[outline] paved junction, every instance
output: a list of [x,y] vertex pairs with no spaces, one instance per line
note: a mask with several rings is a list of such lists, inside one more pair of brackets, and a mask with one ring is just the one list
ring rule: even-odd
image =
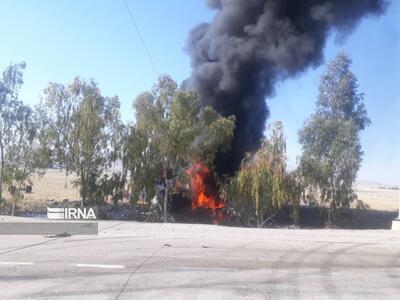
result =
[[[130,222],[99,221],[99,236],[50,236],[0,235],[0,299],[52,299],[60,297],[66,299],[400,299],[400,231],[380,230],[372,231],[326,230],[266,229],[232,228],[210,225],[164,224],[151,224]],[[0,222],[6,222],[11,220],[3,217]]]

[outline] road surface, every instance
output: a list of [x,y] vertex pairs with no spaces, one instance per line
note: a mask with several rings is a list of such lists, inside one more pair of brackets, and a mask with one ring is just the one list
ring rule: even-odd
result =
[[166,224],[150,224],[130,222],[99,221],[100,232],[98,236],[47,237],[39,236],[0,236],[0,299],[52,299],[56,298],[73,299],[400,299],[400,231],[305,230],[232,228],[210,225]]

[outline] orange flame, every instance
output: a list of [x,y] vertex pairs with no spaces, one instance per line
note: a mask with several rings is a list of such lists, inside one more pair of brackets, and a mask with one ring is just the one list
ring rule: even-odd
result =
[[191,178],[191,186],[193,194],[192,203],[192,210],[199,208],[203,208],[211,210],[215,214],[216,210],[221,209],[225,207],[225,202],[219,198],[217,188],[215,182],[214,176],[208,167],[201,163],[197,163],[190,167],[187,172]]

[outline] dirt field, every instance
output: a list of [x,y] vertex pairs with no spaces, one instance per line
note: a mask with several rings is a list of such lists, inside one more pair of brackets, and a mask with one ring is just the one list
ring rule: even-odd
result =
[[[71,181],[73,181],[75,177],[72,175],[68,175],[67,185],[66,182],[66,178],[65,173],[63,173],[58,170],[48,170],[46,174],[42,177],[36,176],[33,177],[33,188],[32,193],[28,194],[24,194],[24,200],[18,203],[18,208],[26,210],[38,208],[45,208],[48,200],[54,199],[60,201],[65,199],[74,200],[79,200],[79,193],[77,189],[73,187]],[[6,200],[11,196],[7,193],[5,195]]]
[[363,201],[370,206],[371,209],[386,211],[394,211],[398,210],[399,204],[399,197],[400,190],[378,188],[372,187],[356,187],[356,191],[359,199]]
[[[25,194],[25,199],[19,203],[19,209],[28,209],[34,207],[45,207],[48,200],[53,199],[60,201],[65,199],[74,200],[79,200],[79,194],[77,189],[73,187],[71,182],[74,178],[74,176],[70,175],[67,181],[67,187],[65,187],[66,178],[64,173],[63,173],[58,170],[49,170],[42,178],[35,176],[33,179],[33,192],[30,194]],[[397,211],[399,203],[399,191],[374,187],[356,185],[356,191],[360,200],[364,201],[371,209],[381,211]],[[10,196],[6,194],[5,197]]]

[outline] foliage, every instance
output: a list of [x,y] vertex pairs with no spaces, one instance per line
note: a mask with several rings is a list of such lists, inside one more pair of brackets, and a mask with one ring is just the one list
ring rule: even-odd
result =
[[4,182],[8,185],[13,198],[13,209],[16,201],[22,198],[22,190],[29,177],[35,173],[43,174],[44,170],[47,166],[48,152],[43,148],[44,143],[38,123],[37,116],[29,107],[24,105],[19,99],[19,90],[23,83],[23,69],[26,67],[24,62],[19,64],[11,64],[3,73],[3,77],[0,83],[0,203],[2,199],[3,189]]
[[[330,62],[326,71],[321,78],[319,89],[319,94],[315,113],[307,120],[303,128],[299,133],[299,141],[302,146],[303,152],[300,159],[300,170],[308,193],[305,198],[313,203],[329,206],[329,212],[342,208],[348,208],[357,197],[352,187],[362,160],[362,154],[359,133],[370,123],[363,101],[363,94],[358,93],[358,86],[356,76],[350,71],[351,59],[345,54],[339,54],[334,60]],[[329,213],[329,220],[332,214]]]
[[293,218],[296,219],[300,196],[300,190],[296,178],[295,173],[288,173],[286,165],[286,144],[283,132],[283,127],[281,122],[277,122],[269,127],[271,135],[263,140],[261,148],[253,155],[249,155],[243,160],[240,168],[235,176],[230,182],[227,193],[229,202],[243,218],[248,220],[249,223],[256,223],[260,228],[285,205],[292,205],[293,209]]
[[23,83],[22,72],[25,67],[25,63],[19,64],[11,64],[3,73],[2,79],[0,81],[0,202],[3,202],[3,184],[5,180],[5,174],[6,164],[5,155],[9,152],[9,148],[11,148],[14,141],[18,140],[26,120],[26,110],[21,101],[18,100],[18,93],[20,88]]
[[120,148],[124,131],[124,127],[121,121],[119,112],[120,104],[118,97],[104,97],[94,81],[88,82],[76,77],[68,87],[52,82],[45,91],[41,104],[38,109],[46,127],[47,135],[51,140],[52,160],[68,172],[73,171],[78,177],[74,184],[79,187],[81,198],[83,204],[101,201],[104,197],[99,198],[100,180],[105,173],[121,157]]
[[194,92],[176,88],[177,84],[167,75],[163,75],[151,90],[140,94],[134,102],[136,124],[130,124],[130,133],[125,145],[124,165],[130,170],[131,188],[131,194],[134,199],[138,199],[139,193],[144,190],[147,198],[152,198],[155,193],[155,184],[160,181],[164,170],[171,169],[175,177],[184,181],[186,174],[185,170],[195,161],[200,160],[212,165],[216,152],[225,150],[233,135],[234,121],[232,117],[226,118],[219,116],[212,108],[208,107],[201,109],[198,102],[197,96]]
[[115,172],[110,175],[105,174],[100,178],[96,184],[97,187],[95,197],[99,202],[105,202],[110,199],[114,204],[119,203],[117,202],[122,201],[125,193],[126,178],[126,174],[122,172],[115,173]]
[[74,119],[79,105],[78,100],[69,89],[69,88],[59,83],[55,83],[51,82],[43,92],[43,95],[40,103],[37,107],[37,111],[41,117],[41,126],[44,130],[51,144],[52,159],[51,164],[56,165],[65,169],[67,176],[72,169],[73,161],[72,143],[73,145],[73,133]]

